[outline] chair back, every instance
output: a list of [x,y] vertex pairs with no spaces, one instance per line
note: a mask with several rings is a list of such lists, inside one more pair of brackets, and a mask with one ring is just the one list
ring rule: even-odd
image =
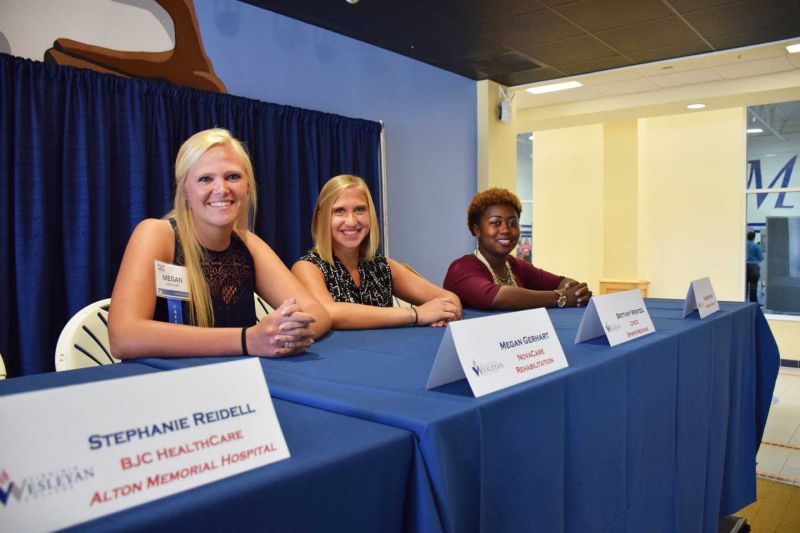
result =
[[274,310],[271,306],[256,293],[254,291],[254,298],[257,322],[259,322],[266,316]]
[[393,296],[393,307],[400,307],[409,308],[413,305],[401,299],[396,296]]
[[[393,296],[393,307],[400,307],[409,308],[414,306],[412,304],[401,299],[396,296]],[[404,267],[410,271],[418,276],[422,277],[420,273],[413,268],[410,264],[406,263],[399,263]]]
[[64,327],[57,342],[55,357],[55,366],[58,371],[117,363],[120,361],[112,357],[109,344],[107,319],[111,298],[95,302],[85,307],[75,314]]

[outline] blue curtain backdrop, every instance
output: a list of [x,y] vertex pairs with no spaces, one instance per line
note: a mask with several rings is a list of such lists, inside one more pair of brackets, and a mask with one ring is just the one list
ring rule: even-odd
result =
[[174,160],[181,143],[196,131],[212,127],[225,127],[248,146],[260,195],[255,229],[289,265],[311,247],[310,221],[319,190],[327,179],[340,173],[361,175],[371,187],[380,214],[380,123],[245,99],[36,62],[0,54],[0,292],[0,348],[11,377],[54,370],[54,347],[62,327],[73,314],[87,304],[109,296],[127,240],[135,225],[144,218],[164,216],[172,203]]

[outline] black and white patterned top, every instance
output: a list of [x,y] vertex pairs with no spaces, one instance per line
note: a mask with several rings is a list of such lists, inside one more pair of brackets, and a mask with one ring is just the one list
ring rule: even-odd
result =
[[361,279],[361,285],[356,287],[352,277],[340,260],[334,256],[334,265],[327,263],[315,252],[310,252],[299,259],[310,262],[316,266],[322,271],[326,286],[334,301],[355,303],[383,307],[393,307],[391,270],[388,261],[384,256],[376,254],[373,261],[359,260],[358,268]]

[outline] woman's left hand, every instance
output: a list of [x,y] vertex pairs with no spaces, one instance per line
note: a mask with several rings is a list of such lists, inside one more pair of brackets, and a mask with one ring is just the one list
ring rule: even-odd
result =
[[287,299],[272,313],[268,315],[258,324],[247,329],[247,340],[251,355],[269,357],[280,357],[302,353],[309,346],[314,342],[314,335],[309,326],[316,320],[313,316],[303,312],[294,299]]
[[451,319],[444,319],[435,321],[430,324],[431,327],[446,327],[449,322],[455,320],[461,320],[462,316],[463,308],[460,300],[457,295],[449,291],[446,291],[447,295],[447,299],[455,305],[455,318]]
[[581,283],[574,280],[570,280],[562,287],[567,296],[567,305],[572,306],[581,307],[586,305],[591,297],[592,293],[585,282]]

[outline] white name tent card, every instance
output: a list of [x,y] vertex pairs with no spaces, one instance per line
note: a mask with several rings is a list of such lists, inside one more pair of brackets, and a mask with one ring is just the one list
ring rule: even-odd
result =
[[590,299],[579,325],[575,340],[576,344],[605,334],[611,347],[654,332],[655,328],[650,317],[639,289],[603,295],[595,295]]
[[696,308],[701,319],[720,310],[719,304],[709,278],[705,277],[691,282],[685,299],[683,311],[683,317],[689,316]]
[[450,322],[438,350],[427,384],[427,390],[466,377],[475,398],[567,367],[568,363],[546,310],[541,308],[523,311]]
[[0,397],[0,531],[44,531],[64,528],[288,458],[290,454],[280,427],[258,359],[249,359]]

